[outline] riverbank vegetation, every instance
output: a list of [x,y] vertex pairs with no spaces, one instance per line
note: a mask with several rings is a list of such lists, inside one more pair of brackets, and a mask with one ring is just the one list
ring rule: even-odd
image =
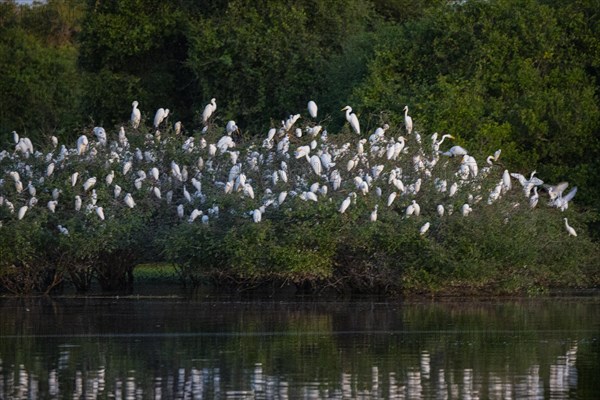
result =
[[[599,252],[586,227],[595,214],[576,209],[572,199],[560,207],[548,197],[554,189],[531,178],[522,185],[498,163],[491,160],[479,169],[473,156],[449,157],[434,149],[440,140],[414,132],[405,141],[398,127],[367,140],[345,130],[338,134],[300,135],[296,128],[273,130],[273,139],[234,142],[221,126],[212,125],[206,134],[199,131],[190,137],[176,133],[170,128],[155,131],[142,126],[126,134],[96,130],[86,147],[58,145],[30,152],[0,153],[2,177],[0,209],[0,280],[4,289],[14,293],[51,292],[68,284],[85,293],[95,279],[104,290],[125,290],[133,285],[133,270],[138,263],[167,262],[175,266],[181,282],[189,286],[209,284],[244,288],[295,286],[300,292],[417,293],[538,293],[553,287],[591,287],[598,284]],[[565,228],[565,217],[577,228],[577,237],[571,236]],[[541,199],[532,207],[532,187]],[[396,156],[392,150],[404,147]]]
[[[96,280],[106,291],[130,287],[137,262],[172,262],[185,284],[231,284],[241,287],[294,285],[305,291],[327,288],[340,291],[407,293],[536,293],[552,287],[586,287],[598,285],[598,210],[600,206],[600,106],[598,89],[600,34],[594,1],[411,2],[376,0],[289,2],[209,1],[199,5],[187,1],[107,3],[53,0],[27,8],[8,2],[0,4],[0,150],[14,148],[12,131],[31,140],[45,157],[11,156],[1,160],[2,195],[15,209],[0,204],[0,279],[4,290],[16,293],[48,292],[69,282],[83,292]],[[337,168],[347,175],[339,192],[331,189],[331,169],[312,175],[310,163],[292,156],[297,146],[310,144],[305,128],[327,127],[328,134],[310,155],[349,143],[354,153],[359,137],[352,134],[339,108],[351,103],[360,121],[363,139],[387,123],[386,143],[405,134],[409,151],[397,161],[374,155],[354,171],[344,172],[351,155],[340,155]],[[550,185],[565,181],[578,188],[576,204],[563,212],[547,205],[546,191],[534,210],[520,189],[502,191],[502,200],[487,202],[506,169],[527,175],[533,170]],[[414,170],[413,158],[421,153],[428,162],[435,158],[433,133],[450,134],[484,167],[487,156],[502,148],[501,159],[494,161],[487,178],[471,176],[466,184],[455,175],[468,160],[442,158],[437,166]],[[257,153],[263,166],[271,152],[263,144],[266,133],[297,112],[303,117],[272,142],[273,147],[288,137],[290,149],[288,158],[279,153],[273,161],[288,161],[290,181],[266,183],[268,178],[245,164]],[[408,193],[398,189],[398,203],[386,206],[390,191],[377,182],[362,196],[352,177],[373,177],[376,165],[384,165],[381,179],[387,182],[393,169],[401,167]],[[224,196],[235,150],[256,195]],[[236,146],[208,157],[201,140],[216,144],[231,119],[241,128],[233,134]],[[268,188],[272,193],[291,192],[283,207],[269,207],[260,224],[252,220],[268,198]],[[89,136],[95,156],[70,154],[59,161],[61,144],[72,150],[82,134]],[[142,190],[136,188],[137,170],[150,175],[150,160],[136,158],[135,148],[153,153],[160,177],[141,181]],[[94,203],[88,212],[73,213],[73,200],[79,195],[84,208],[92,203],[92,194],[80,186],[89,178],[97,178]],[[405,132],[403,107],[408,104],[423,143]],[[142,121],[138,130],[126,125],[132,100],[139,101]],[[329,186],[329,197],[304,201],[312,183]],[[171,110],[158,138],[152,126],[156,108]],[[219,106],[202,134],[202,110],[214,96]],[[193,177],[202,182],[201,196],[188,202],[182,189],[191,190]],[[439,183],[462,182],[458,197],[448,198]],[[114,196],[114,184],[101,185],[111,167],[124,194]],[[106,148],[94,142],[93,128],[103,126],[108,137]],[[171,161],[189,169],[187,182],[171,174]],[[405,212],[413,199],[421,205],[423,215],[408,219]],[[302,112],[311,98],[319,104],[317,120]],[[436,205],[453,206],[454,214],[436,218]],[[350,192],[359,193],[345,213],[338,210]],[[19,192],[10,171],[19,171],[25,188]],[[47,206],[55,188],[60,194],[54,213]],[[125,123],[129,145],[119,143],[119,127]],[[564,217],[577,229],[578,237],[566,235]],[[137,205],[132,209],[122,201],[125,193],[132,193]],[[172,208],[163,205],[167,192],[173,191]],[[464,218],[462,205],[468,204],[476,210]],[[177,218],[177,205],[185,206],[185,218]],[[29,206],[23,219],[16,218],[22,205]],[[174,134],[174,121],[181,121],[181,134]],[[38,193],[30,195],[27,188],[30,179]],[[382,186],[384,198],[373,194],[377,185]],[[367,141],[364,152],[370,155],[374,142]],[[132,172],[122,172],[127,161],[132,161]],[[55,162],[55,172],[46,176],[49,163]],[[72,173],[78,172],[80,181],[71,185]],[[163,201],[158,201],[154,187],[162,191]],[[193,150],[183,144],[194,137]],[[97,203],[107,215],[100,220]],[[197,208],[197,221],[187,222]],[[369,222],[376,205],[377,221]],[[211,166],[197,164],[200,157]],[[426,222],[430,230],[419,234]],[[40,204],[28,205],[33,196]],[[269,166],[271,173],[284,168]]]

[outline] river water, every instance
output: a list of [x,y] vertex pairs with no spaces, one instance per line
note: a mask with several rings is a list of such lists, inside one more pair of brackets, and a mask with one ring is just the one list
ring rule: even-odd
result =
[[600,399],[600,295],[581,297],[562,297],[527,299],[427,301],[409,302],[284,300],[277,301],[176,297],[135,297],[0,298],[0,399]]

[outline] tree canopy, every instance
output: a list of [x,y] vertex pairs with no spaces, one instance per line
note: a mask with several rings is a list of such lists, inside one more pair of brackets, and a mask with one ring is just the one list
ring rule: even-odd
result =
[[345,120],[339,109],[351,103],[367,132],[382,122],[401,125],[404,105],[409,105],[417,130],[454,134],[461,144],[483,155],[502,147],[506,168],[535,169],[550,181],[568,180],[579,187],[584,204],[600,209],[600,134],[599,72],[600,60],[600,25],[596,1],[516,0],[481,1],[327,0],[280,1],[214,0],[199,3],[187,0],[163,1],[126,0],[117,2],[74,0],[49,2],[32,6],[17,6],[13,1],[0,4],[0,131],[0,141],[10,143],[11,130],[45,140],[51,133],[74,139],[87,125],[115,126],[129,117],[131,101],[139,100],[143,118],[149,121],[158,107],[170,108],[173,122],[180,120],[189,133],[200,126],[199,119],[205,104],[214,96],[218,102],[217,125],[234,118],[251,135],[262,135],[264,129],[303,109],[309,99],[319,103],[319,118],[332,120],[329,126],[341,126]]

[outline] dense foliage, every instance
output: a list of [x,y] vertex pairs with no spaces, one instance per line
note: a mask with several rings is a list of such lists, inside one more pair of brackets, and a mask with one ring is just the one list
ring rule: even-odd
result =
[[[481,165],[481,173],[468,169],[465,158],[446,157],[431,149],[438,142],[413,132],[396,158],[391,156],[403,130],[396,127],[377,139],[363,140],[351,133],[296,136],[294,127],[275,134],[273,140],[234,143],[218,125],[211,125],[207,133],[196,132],[193,136],[177,135],[168,127],[152,136],[145,125],[133,130],[107,133],[106,143],[92,139],[85,150],[66,144],[43,147],[33,153],[0,151],[0,285],[13,293],[48,292],[68,282],[80,291],[88,291],[95,278],[105,291],[131,288],[134,266],[141,262],[167,262],[175,267],[183,284],[194,286],[208,283],[246,288],[295,286],[302,291],[326,290],[366,293],[536,293],[554,287],[589,287],[599,284],[600,251],[585,229],[594,214],[548,206],[548,195],[540,193],[539,207],[532,208],[519,183],[512,189],[503,182],[501,165]],[[331,156],[329,165],[298,155],[299,149],[312,147],[315,154]],[[570,237],[563,224],[564,216],[577,228],[578,237]],[[421,211],[410,214],[408,210],[417,204]],[[335,183],[334,175],[340,175],[339,189]],[[298,150],[292,155],[290,140]]]
[[595,2],[587,0],[568,2],[534,0],[522,1],[412,2],[387,0],[317,1],[210,1],[199,4],[183,0],[170,2],[129,0],[120,2],[52,1],[32,7],[21,7],[9,2],[0,3],[0,59],[3,76],[0,91],[0,141],[7,144],[11,130],[41,138],[51,133],[74,139],[82,124],[93,123],[111,126],[126,117],[131,100],[138,99],[148,120],[159,106],[171,109],[172,118],[191,128],[197,124],[204,105],[216,94],[222,120],[235,117],[251,137],[261,133],[259,129],[302,107],[310,97],[318,102],[322,115],[333,120],[334,128],[344,122],[337,110],[350,101],[370,129],[382,119],[398,121],[406,103],[420,115],[417,125],[424,129],[452,133],[471,148],[489,152],[501,146],[509,168],[535,168],[554,181],[567,178],[580,187],[584,203],[597,209],[600,197],[599,140],[600,111],[598,93],[600,34]]
[[[403,107],[408,103],[418,131],[451,133],[480,160],[500,147],[502,152],[501,166],[512,170],[537,170],[547,183],[564,181],[579,187],[577,199],[583,213],[568,216],[575,222],[591,227],[591,237],[578,241],[577,248],[562,241],[550,250],[567,248],[579,253],[580,259],[540,249],[555,241],[562,222],[557,210],[546,210],[531,223],[530,216],[516,213],[506,228],[500,209],[452,224],[432,225],[435,241],[393,228],[407,222],[380,209],[380,219],[387,222],[376,228],[361,219],[374,203],[364,203],[361,216],[336,215],[337,204],[308,208],[298,198],[292,212],[283,210],[262,225],[242,224],[232,216],[221,216],[226,223],[214,228],[176,223],[146,195],[143,214],[124,208],[98,231],[95,220],[68,217],[71,234],[68,239],[44,230],[68,216],[30,210],[31,223],[10,220],[4,209],[4,228],[18,233],[0,238],[6,265],[34,266],[25,285],[8,272],[2,275],[7,287],[18,292],[48,290],[67,277],[83,291],[96,275],[106,288],[118,287],[136,260],[165,258],[177,264],[184,280],[196,283],[220,277],[256,286],[264,278],[310,286],[314,282],[339,282],[340,273],[354,289],[375,290],[401,276],[392,286],[422,290],[425,284],[434,290],[453,279],[476,277],[481,286],[499,285],[498,290],[520,290],[529,285],[545,288],[563,282],[594,284],[584,277],[595,261],[590,250],[597,232],[600,205],[600,108],[599,91],[600,37],[597,5],[591,0],[560,2],[552,0],[446,1],[363,0],[245,1],[119,1],[52,0],[29,7],[9,2],[0,3],[0,148],[13,147],[12,130],[31,138],[37,146],[50,146],[50,135],[56,135],[62,143],[72,143],[91,126],[103,126],[110,132],[130,116],[132,100],[140,101],[143,129],[150,126],[157,107],[170,108],[169,122],[182,121],[185,136],[198,135],[202,111],[211,98],[217,98],[218,110],[211,121],[212,135],[231,118],[243,127],[239,139],[262,138],[270,127],[280,127],[280,120],[303,109],[310,98],[319,104],[319,121],[343,140],[348,128],[339,109],[350,103],[360,119],[364,138],[384,122],[397,131],[403,123]],[[83,160],[76,166],[83,177],[100,173],[103,165]],[[513,281],[501,265],[529,274],[528,283]],[[181,143],[171,143],[165,151],[165,163],[180,151]],[[66,178],[54,185],[66,195],[75,195]],[[551,277],[535,273],[540,264],[553,270]],[[535,235],[537,244],[510,240]],[[202,241],[198,248],[189,247],[189,237]],[[117,273],[100,265],[122,264]],[[155,227],[151,239],[144,234],[147,225]],[[160,258],[151,248],[164,250]],[[484,269],[491,262],[496,268]]]

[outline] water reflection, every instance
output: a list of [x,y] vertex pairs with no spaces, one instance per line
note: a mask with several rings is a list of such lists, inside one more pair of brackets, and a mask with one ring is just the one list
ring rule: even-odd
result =
[[531,303],[399,305],[395,304],[217,303],[122,299],[99,299],[95,301],[70,299],[49,304],[22,304],[15,300],[0,300],[0,399],[379,399],[545,399],[598,398],[599,354],[599,301]]

